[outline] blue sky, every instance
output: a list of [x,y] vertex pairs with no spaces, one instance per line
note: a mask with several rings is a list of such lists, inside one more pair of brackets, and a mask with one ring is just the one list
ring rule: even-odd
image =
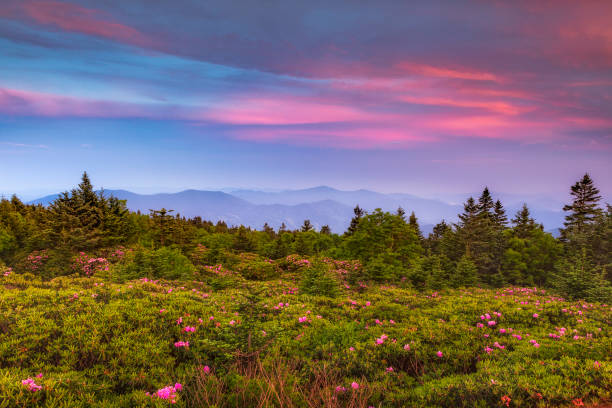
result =
[[603,2],[513,3],[473,1],[460,5],[455,2],[294,2],[194,1],[157,2],[5,0],[0,8],[0,193],[18,193],[26,197],[66,189],[78,182],[81,171],[87,170],[97,185],[143,192],[232,187],[278,189],[328,185],[344,189],[365,188],[434,197],[477,191],[487,184],[494,190],[527,195],[541,194],[562,199],[568,196],[569,186],[588,170],[606,197],[612,192],[612,34],[609,23],[612,5]]

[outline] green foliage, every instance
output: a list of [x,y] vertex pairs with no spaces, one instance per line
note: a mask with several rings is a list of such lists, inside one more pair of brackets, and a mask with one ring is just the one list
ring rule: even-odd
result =
[[[422,248],[416,229],[405,222],[401,216],[377,209],[372,213],[361,217],[355,231],[344,240],[344,257],[351,259],[358,259],[364,264],[367,274],[365,278],[379,281],[401,277],[401,269],[409,269],[412,265],[417,263],[422,252]],[[387,271],[380,270],[383,264],[389,265]]]
[[281,269],[271,260],[262,258],[256,254],[250,253],[242,253],[240,256],[240,261],[235,268],[236,271],[242,275],[245,279],[254,280],[266,280],[278,277]]
[[121,262],[112,267],[111,275],[115,281],[122,282],[127,280],[145,277],[155,279],[159,278],[164,279],[169,279],[184,280],[193,279],[196,269],[189,259],[180,252],[180,250],[167,247],[163,247],[157,250],[141,249],[129,252]]
[[558,292],[571,299],[583,299],[591,301],[612,302],[612,285],[605,279],[603,271],[599,267],[594,267],[587,256],[586,249],[583,249],[582,253],[574,255],[570,260],[562,259],[557,266],[557,273],[554,277],[552,284]]
[[[219,291],[196,281],[137,280],[119,284],[93,277],[60,277],[45,282],[30,274],[0,273],[0,406],[117,407],[160,407],[172,404],[147,394],[177,383],[183,384],[173,405],[179,407],[283,406],[288,407],[327,406],[425,407],[447,406],[474,407],[504,406],[501,397],[508,397],[512,406],[532,407],[547,406],[571,407],[580,398],[586,406],[609,401],[611,396],[612,366],[610,359],[610,307],[597,303],[572,302],[533,288],[443,290],[434,294],[371,284],[368,288],[341,289],[336,280],[337,297],[329,298],[325,284],[310,292],[303,289],[296,293],[293,280],[243,281],[240,285]],[[328,260],[299,270],[304,280],[310,272],[310,287],[352,264]],[[43,388],[34,392],[21,382],[29,378]],[[181,341],[190,343],[188,347],[175,347]],[[351,388],[352,381],[359,384],[357,391]],[[493,327],[486,320],[496,320]]]
[[301,279],[299,289],[301,293],[318,296],[337,297],[340,292],[339,288],[340,284],[335,274],[333,274],[328,265],[321,263],[314,263],[314,264],[303,269],[301,273]]
[[467,286],[471,286],[475,284],[478,280],[477,271],[477,267],[469,256],[465,255],[460,259],[457,265],[455,273],[451,278],[452,285],[455,287]]

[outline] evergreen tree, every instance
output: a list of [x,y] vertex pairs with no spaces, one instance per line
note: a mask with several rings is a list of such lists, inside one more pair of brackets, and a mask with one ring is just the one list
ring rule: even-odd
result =
[[320,233],[324,235],[331,235],[331,230],[329,226],[327,225],[323,225],[321,228]]
[[[412,211],[410,216],[409,219],[409,225],[414,229],[417,234],[418,238],[422,240],[423,238],[418,222],[418,220],[416,216],[414,211]],[[401,218],[403,219],[403,215]]]
[[506,213],[506,212],[500,200],[498,200],[495,202],[493,218],[495,224],[499,227],[503,229],[507,228],[508,219]]
[[515,217],[511,220],[514,225],[514,229],[515,235],[519,238],[524,239],[528,238],[531,234],[532,230],[537,227],[537,225],[534,219],[530,217],[530,213],[528,208],[526,204],[524,203],[521,209],[516,213]]
[[396,214],[397,215],[403,219],[405,219],[405,211],[401,206],[399,207],[398,208]]
[[464,255],[460,260],[457,265],[455,273],[452,277],[451,282],[454,287],[468,286],[472,286],[476,284],[478,280],[477,272],[477,268],[473,261],[468,255]]
[[492,217],[493,211],[495,204],[493,200],[487,187],[486,186],[479,198],[478,205],[478,214],[482,216]]
[[305,219],[303,224],[301,228],[301,232],[307,232],[313,230],[313,225],[312,227],[311,223],[309,219]]
[[169,239],[172,229],[173,217],[169,214],[175,210],[169,210],[162,208],[161,210],[157,210],[149,209],[152,222],[156,226],[157,230],[156,236],[160,247],[165,246]]
[[350,226],[349,227],[346,233],[346,235],[351,235],[356,232],[357,229],[360,221],[363,216],[365,215],[365,211],[358,206],[360,205],[357,205],[354,209],[354,216],[351,220]]
[[571,195],[573,198],[572,204],[563,206],[564,211],[570,212],[565,218],[564,227],[561,232],[561,236],[563,240],[572,242],[580,246],[584,246],[588,238],[590,227],[595,221],[598,216],[602,214],[602,210],[598,206],[601,197],[588,173],[571,187]]
[[465,253],[469,256],[472,244],[475,241],[477,232],[476,227],[476,220],[479,209],[473,197],[469,197],[465,204],[463,213],[458,215],[459,221],[458,227],[465,249]]

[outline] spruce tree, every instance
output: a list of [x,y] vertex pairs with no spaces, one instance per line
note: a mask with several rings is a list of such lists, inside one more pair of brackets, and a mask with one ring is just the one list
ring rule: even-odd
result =
[[526,204],[524,203],[521,209],[516,213],[515,217],[511,220],[514,225],[514,231],[515,235],[519,238],[524,239],[528,238],[531,234],[532,230],[537,227],[537,225],[534,219],[530,217],[530,213],[528,208]]
[[478,205],[478,214],[482,216],[482,215],[486,215],[487,217],[492,216],[493,211],[495,204],[487,187],[486,186],[479,198]]
[[410,216],[409,219],[409,225],[413,228],[420,240],[424,239],[423,238],[422,233],[419,226],[417,217],[416,216],[414,211],[412,211]]
[[587,238],[589,226],[593,224],[598,216],[602,214],[602,210],[597,206],[601,199],[600,192],[594,185],[593,181],[587,173],[583,176],[584,177],[573,185],[570,193],[573,198],[572,203],[563,207],[563,210],[570,213],[565,217],[564,228],[561,232],[562,239],[566,241],[574,241],[580,245],[584,244]]
[[312,230],[313,228],[313,227],[309,219],[305,219],[303,224],[301,228],[301,232],[307,232]]
[[351,235],[356,232],[359,223],[361,219],[365,214],[365,211],[358,206],[360,205],[357,205],[354,209],[354,216],[351,220],[351,222],[346,234],[347,235]]
[[399,207],[398,208],[396,214],[403,219],[405,219],[405,211],[401,206]]
[[505,210],[500,200],[498,200],[495,202],[493,218],[494,222],[498,227],[503,229],[507,228],[508,218],[506,214]]
[[329,226],[327,225],[323,225],[321,228],[320,233],[324,235],[331,235],[331,230]]

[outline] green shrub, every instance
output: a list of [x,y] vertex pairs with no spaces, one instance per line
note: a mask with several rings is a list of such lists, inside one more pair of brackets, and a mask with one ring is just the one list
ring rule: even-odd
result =
[[193,279],[196,269],[189,259],[180,252],[180,250],[168,247],[164,247],[157,250],[141,249],[129,252],[120,262],[112,266],[110,272],[113,279],[118,282],[145,277],[149,278],[153,278],[185,280]]
[[300,289],[301,293],[320,296],[334,297],[338,296],[340,284],[335,274],[331,272],[329,266],[322,263],[314,263],[309,267],[304,269],[301,274]]

